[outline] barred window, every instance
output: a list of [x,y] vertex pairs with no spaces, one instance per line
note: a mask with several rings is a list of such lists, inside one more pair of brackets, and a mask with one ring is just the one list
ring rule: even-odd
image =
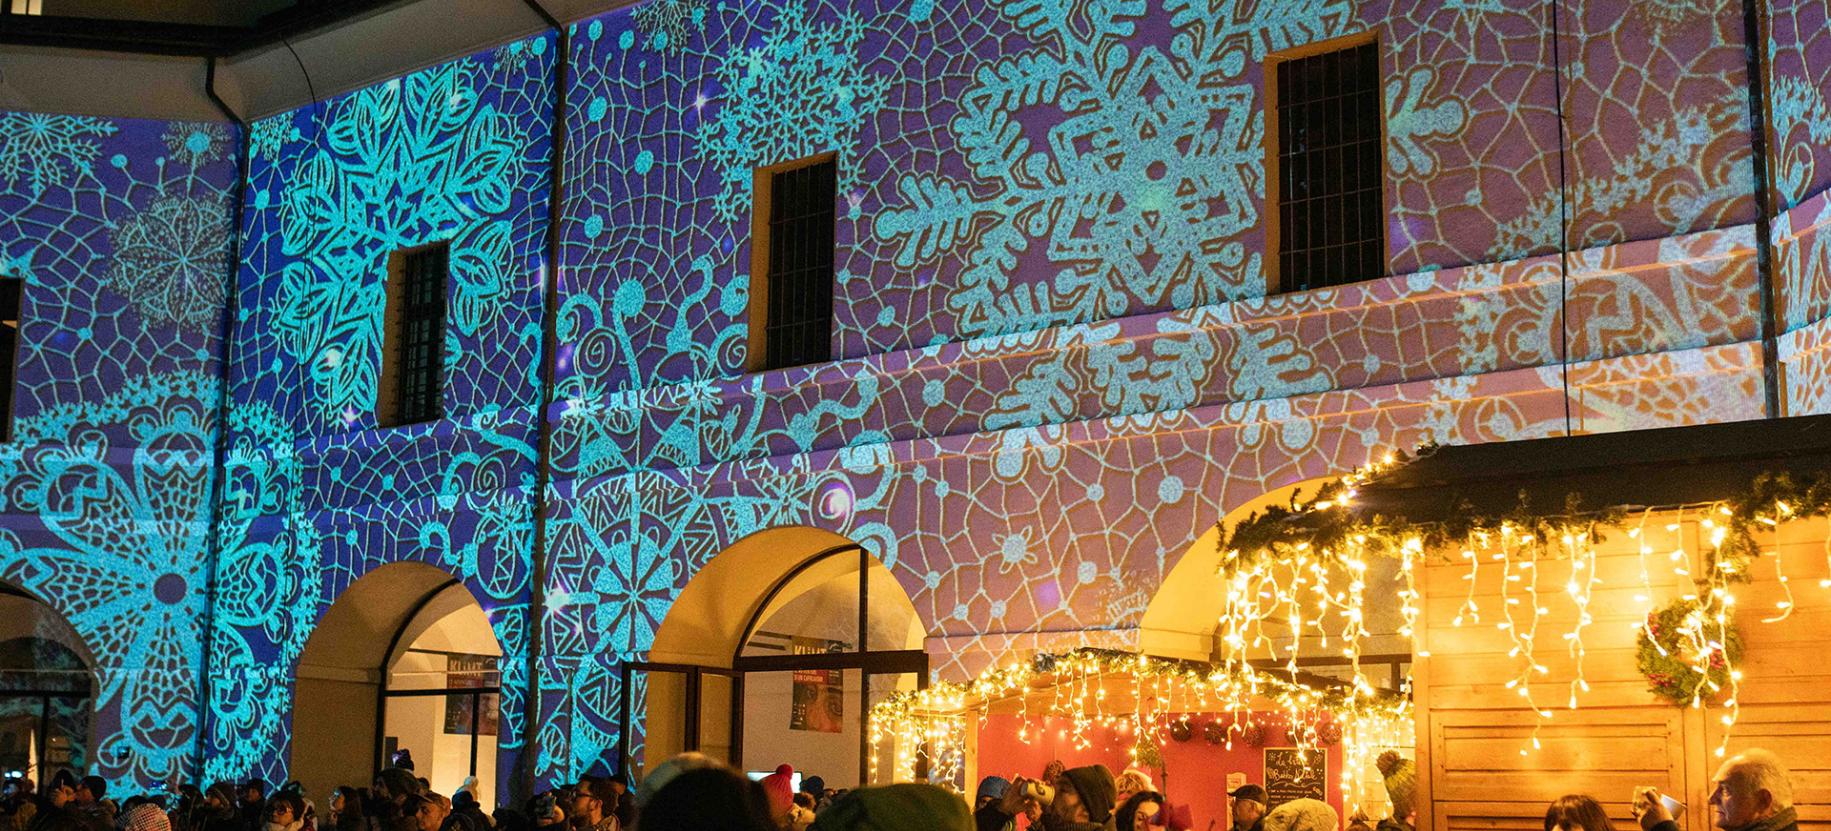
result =
[[1279,208],[1278,259],[1281,290],[1288,292],[1345,284],[1385,276],[1382,121],[1378,52],[1374,42],[1320,54],[1285,60],[1272,65],[1276,78],[1277,151]]
[[0,380],[0,390],[5,391],[0,397],[0,441],[10,441],[13,436],[14,399],[16,394],[16,372],[17,352],[21,330],[21,303],[24,280],[15,279],[0,279],[0,365],[4,371],[4,376]]
[[792,163],[758,176],[759,184],[767,182],[767,194],[758,202],[767,206],[767,218],[757,224],[766,233],[767,258],[760,283],[762,320],[761,332],[752,321],[752,353],[757,355],[757,335],[761,335],[761,361],[752,360],[752,369],[770,369],[823,362],[830,359],[835,271],[836,165],[831,156],[808,163]]
[[398,253],[391,264],[387,295],[384,355],[376,422],[384,428],[434,420],[442,416],[443,357],[449,260],[449,244],[442,243]]

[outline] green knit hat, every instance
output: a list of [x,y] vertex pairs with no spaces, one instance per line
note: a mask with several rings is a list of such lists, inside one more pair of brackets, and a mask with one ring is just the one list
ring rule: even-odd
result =
[[963,799],[937,786],[926,784],[906,783],[856,789],[833,803],[819,815],[810,831],[974,831],[973,819]]

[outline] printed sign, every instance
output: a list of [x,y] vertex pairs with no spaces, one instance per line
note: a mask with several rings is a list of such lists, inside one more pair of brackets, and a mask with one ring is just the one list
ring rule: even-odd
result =
[[832,733],[842,733],[844,711],[843,676],[841,670],[794,670],[793,675],[793,690],[789,728],[793,730]]
[[[495,735],[498,731],[498,715],[499,695],[492,693],[453,692],[446,695],[444,732],[449,735],[469,735],[474,721],[479,735]],[[486,686],[485,680],[494,681],[497,677],[497,658],[493,656],[470,656],[452,655],[447,658],[447,688],[480,688]]]
[[1328,776],[1326,754],[1318,749],[1305,753],[1297,748],[1264,748],[1265,786],[1268,796],[1268,810],[1288,801],[1304,798],[1308,798],[1326,801]]

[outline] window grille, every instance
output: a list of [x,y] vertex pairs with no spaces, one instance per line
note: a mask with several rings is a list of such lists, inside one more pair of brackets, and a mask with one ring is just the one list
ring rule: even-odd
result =
[[439,244],[401,254],[399,271],[392,278],[388,300],[389,346],[384,360],[393,365],[384,367],[383,390],[377,420],[384,427],[431,421],[442,416],[442,372],[449,258],[449,245]]
[[829,361],[833,309],[835,208],[837,197],[836,166],[831,159],[770,174],[766,308],[763,344],[765,354],[763,370]]
[[0,378],[0,425],[0,441],[11,441],[13,434],[14,399],[16,394],[16,370],[17,352],[21,330],[21,304],[24,281],[20,279],[0,279],[0,368],[4,373]]
[[1373,279],[1384,275],[1384,229],[1382,108],[1377,45],[1370,43],[1312,56],[1290,59],[1276,64],[1279,219],[1279,266],[1282,291],[1298,291]]

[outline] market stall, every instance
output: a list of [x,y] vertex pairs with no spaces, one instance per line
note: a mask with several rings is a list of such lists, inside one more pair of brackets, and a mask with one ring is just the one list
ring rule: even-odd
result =
[[[971,783],[986,775],[1035,777],[1058,759],[1070,767],[1100,763],[1117,773],[1132,769],[1142,772],[1174,803],[1189,807],[1197,828],[1227,824],[1227,793],[1245,783],[1265,785],[1273,804],[1304,797],[1326,800],[1345,816],[1361,811],[1376,819],[1391,812],[1387,780],[1400,776],[1399,792],[1409,793],[1409,766],[1395,763],[1411,756],[1413,718],[1404,693],[1363,688],[1299,670],[1296,681],[1283,673],[1156,658],[1106,650],[1085,649],[1063,654],[1048,654],[987,672],[970,682],[940,685],[900,695],[877,706],[872,716],[875,746],[888,749],[872,764],[895,767],[894,778],[915,778],[920,764],[929,780]],[[1384,774],[1377,761],[1390,752]]]

